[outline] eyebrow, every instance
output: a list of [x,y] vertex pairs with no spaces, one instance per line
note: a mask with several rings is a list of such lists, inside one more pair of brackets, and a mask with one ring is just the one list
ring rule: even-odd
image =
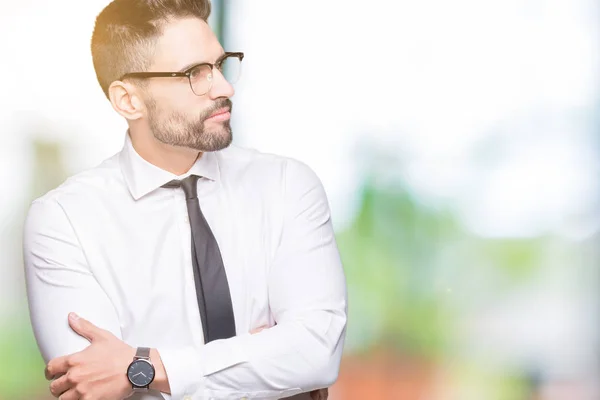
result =
[[[203,64],[212,64],[210,63],[205,61],[203,62],[193,62],[182,67],[178,72],[183,72],[195,66]],[[222,52],[217,58],[215,62],[216,63],[217,62],[228,53],[226,52]]]

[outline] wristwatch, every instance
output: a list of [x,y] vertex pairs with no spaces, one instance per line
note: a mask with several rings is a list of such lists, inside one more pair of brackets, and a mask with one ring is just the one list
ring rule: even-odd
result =
[[127,376],[132,386],[134,392],[147,392],[155,376],[155,369],[150,359],[150,348],[144,347],[138,347],[133,360],[128,367],[127,372]]

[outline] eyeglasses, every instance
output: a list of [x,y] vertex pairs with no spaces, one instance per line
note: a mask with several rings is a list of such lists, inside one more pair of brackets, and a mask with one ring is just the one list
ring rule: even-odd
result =
[[196,64],[181,72],[140,72],[128,73],[122,76],[120,80],[131,78],[144,79],[158,77],[187,77],[189,81],[191,89],[195,95],[201,96],[207,93],[211,90],[214,79],[213,69],[216,68],[225,78],[231,84],[236,83],[241,75],[241,63],[244,57],[244,53],[240,52],[227,52],[217,60],[214,64],[208,63],[202,63]]

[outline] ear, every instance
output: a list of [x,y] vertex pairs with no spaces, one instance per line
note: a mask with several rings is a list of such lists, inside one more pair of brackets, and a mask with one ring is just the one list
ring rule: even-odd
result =
[[137,120],[143,116],[144,107],[144,103],[140,97],[138,88],[129,83],[127,83],[120,81],[114,81],[109,88],[109,99],[115,111],[128,120]]

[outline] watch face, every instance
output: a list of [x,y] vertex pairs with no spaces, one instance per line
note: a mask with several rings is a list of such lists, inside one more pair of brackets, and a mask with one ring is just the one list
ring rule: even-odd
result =
[[155,371],[153,365],[149,362],[143,359],[139,359],[132,362],[129,367],[127,371],[128,378],[133,385],[140,387],[144,387],[149,385],[153,380],[155,375]]

